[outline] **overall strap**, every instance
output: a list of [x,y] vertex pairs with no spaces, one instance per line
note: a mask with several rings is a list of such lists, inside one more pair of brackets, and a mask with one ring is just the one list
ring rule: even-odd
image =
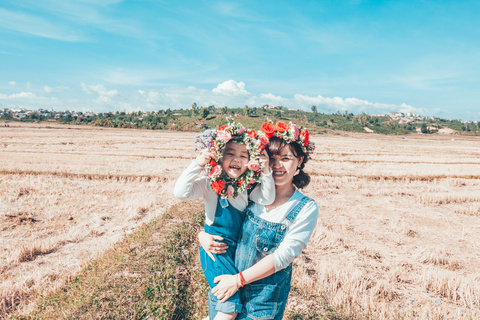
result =
[[286,218],[289,224],[293,223],[293,222],[298,214],[309,201],[311,201],[311,199],[304,195],[303,195],[302,199],[291,209]]
[[221,198],[219,195],[218,197],[219,201],[218,201],[222,208],[225,208],[229,206],[229,203],[227,199]]

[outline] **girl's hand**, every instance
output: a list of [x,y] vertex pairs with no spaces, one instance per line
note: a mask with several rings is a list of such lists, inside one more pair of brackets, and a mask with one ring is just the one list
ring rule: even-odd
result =
[[264,149],[259,156],[259,162],[262,166],[262,171],[264,174],[268,174],[272,171],[271,170],[269,166],[269,157],[267,151]]
[[207,149],[203,149],[199,154],[196,159],[197,164],[202,167],[206,165],[211,159],[216,160],[217,158],[214,152]]
[[223,275],[215,277],[214,282],[219,284],[213,288],[212,292],[222,303],[229,299],[232,295],[236,293],[239,288],[238,283],[238,275]]
[[216,254],[220,254],[225,253],[228,246],[226,243],[218,242],[219,241],[223,241],[224,239],[220,236],[216,235],[212,235],[202,230],[198,235],[199,241],[201,245],[205,251],[213,261],[216,261],[212,253]]

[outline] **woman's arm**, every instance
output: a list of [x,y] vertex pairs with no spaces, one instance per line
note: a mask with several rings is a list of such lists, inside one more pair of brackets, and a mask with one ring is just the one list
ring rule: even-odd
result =
[[[273,254],[269,254],[256,263],[256,264],[242,272],[243,278],[243,285],[245,285],[267,277],[275,272],[275,262]],[[222,275],[215,278],[214,282],[219,284],[212,289],[212,293],[219,299],[224,302],[230,298],[239,288],[238,274],[234,275]]]
[[[318,207],[316,203],[312,201],[307,204],[298,215],[294,222],[289,228],[289,230],[275,252],[266,256],[255,264],[242,272],[245,279],[244,285],[266,277],[288,266],[295,258],[299,256],[306,245],[316,225],[318,214]],[[219,283],[212,291],[218,299],[225,301],[234,293],[238,290],[238,286],[234,279],[239,275],[222,275],[215,278],[215,283]]]
[[198,236],[201,247],[202,246],[204,250],[214,262],[215,260],[216,262],[215,258],[212,253],[216,254],[220,254],[225,253],[228,246],[226,243],[218,242],[219,241],[223,241],[224,239],[220,236],[216,235],[212,235],[202,230],[202,231],[199,232]]

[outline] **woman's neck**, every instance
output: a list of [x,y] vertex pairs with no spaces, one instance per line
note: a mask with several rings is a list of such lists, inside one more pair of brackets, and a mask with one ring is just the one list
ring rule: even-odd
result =
[[270,205],[266,206],[267,211],[270,211],[282,205],[288,201],[295,192],[295,188],[293,184],[287,184],[283,186],[276,186],[276,194],[274,202]]
[[289,184],[286,184],[282,186],[276,186],[276,191],[275,189],[276,194],[276,198],[283,198],[292,196],[295,191],[295,187],[294,187],[293,183]]

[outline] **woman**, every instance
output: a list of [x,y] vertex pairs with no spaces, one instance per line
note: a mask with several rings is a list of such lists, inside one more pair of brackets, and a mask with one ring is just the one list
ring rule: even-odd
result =
[[[280,122],[275,125],[268,123],[262,124],[262,130],[269,139],[267,147],[275,183],[276,195],[274,202],[270,205],[253,204],[248,212],[244,222],[235,257],[235,263],[239,273],[235,275],[223,275],[214,279],[217,284],[211,291],[221,301],[226,300],[242,286],[241,297],[244,307],[236,319],[282,319],[289,293],[292,274],[292,262],[304,249],[316,225],[318,213],[318,207],[315,201],[303,195],[297,188],[303,188],[309,184],[311,178],[303,170],[314,148],[309,139],[308,131],[291,124]],[[199,237],[204,250],[216,254],[224,252],[228,245],[215,241],[221,239],[202,232]],[[209,301],[209,314],[211,320],[215,315],[213,301]]]

